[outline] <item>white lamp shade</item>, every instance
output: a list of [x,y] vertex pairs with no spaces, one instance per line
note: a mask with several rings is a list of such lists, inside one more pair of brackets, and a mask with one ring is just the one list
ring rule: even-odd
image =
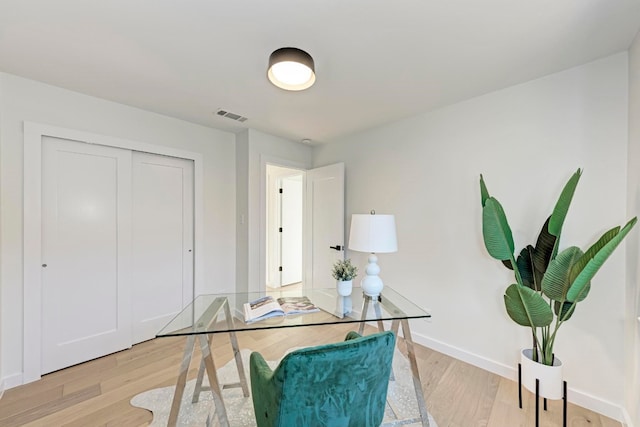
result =
[[355,251],[374,253],[389,253],[397,251],[397,242],[395,220],[394,215],[364,214],[353,214],[352,216],[348,248]]

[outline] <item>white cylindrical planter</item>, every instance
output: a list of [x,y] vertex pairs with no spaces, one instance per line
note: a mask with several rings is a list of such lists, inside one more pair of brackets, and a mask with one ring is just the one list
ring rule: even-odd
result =
[[546,365],[536,362],[532,359],[533,353],[533,349],[523,349],[521,353],[522,384],[530,391],[536,393],[536,379],[539,379],[539,396],[554,400],[563,399],[563,386],[562,363],[558,358],[554,358],[553,366]]
[[337,291],[338,295],[343,296],[347,296],[351,295],[352,291],[352,286],[353,281],[351,280],[345,281],[337,280],[336,283]]
[[352,313],[352,300],[351,296],[342,296],[338,295],[336,298],[336,309],[335,313],[338,317],[342,318],[344,315]]

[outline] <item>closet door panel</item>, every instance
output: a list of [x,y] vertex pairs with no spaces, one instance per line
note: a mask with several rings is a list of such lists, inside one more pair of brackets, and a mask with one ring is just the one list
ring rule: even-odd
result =
[[131,345],[130,261],[131,257],[131,151],[53,138],[43,138],[42,200],[43,204],[42,327],[42,372],[46,373],[124,349]]
[[133,157],[133,327],[134,344],[149,339],[193,299],[193,161],[151,154],[134,152]]

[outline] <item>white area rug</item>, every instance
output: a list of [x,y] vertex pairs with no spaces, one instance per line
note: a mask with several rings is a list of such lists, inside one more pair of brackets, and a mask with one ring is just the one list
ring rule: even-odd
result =
[[[396,349],[393,362],[395,381],[389,381],[388,400],[382,426],[386,427],[405,426],[420,426],[419,414],[411,372],[408,360]],[[196,379],[187,382],[182,401],[178,425],[184,427],[206,426],[209,418],[212,426],[219,426],[217,417],[213,411],[214,407],[211,392],[201,392],[199,403],[191,404]],[[132,397],[131,405],[149,410],[153,413],[152,427],[163,427],[167,425],[172,400],[175,386],[171,386],[147,391]],[[251,397],[244,398],[241,388],[223,389],[223,398],[231,427],[252,427],[256,425]],[[239,382],[234,360],[232,360],[218,370],[218,376],[221,384]],[[241,353],[245,368],[247,381],[249,381],[249,362],[250,350],[242,350]],[[279,361],[268,361],[269,365],[273,368],[277,367]],[[437,427],[436,423],[429,414],[430,427]],[[203,384],[208,385],[206,374]]]

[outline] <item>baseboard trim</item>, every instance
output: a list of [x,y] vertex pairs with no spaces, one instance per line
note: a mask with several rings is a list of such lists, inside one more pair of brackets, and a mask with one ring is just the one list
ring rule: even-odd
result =
[[11,374],[0,379],[1,383],[0,388],[4,391],[24,384],[23,379],[23,374],[21,373]]
[[[419,333],[412,332],[414,342],[475,366],[514,381],[517,381],[517,368],[506,365],[478,355],[469,352],[465,350],[425,336]],[[571,388],[569,383],[568,397],[570,402],[588,409],[623,423],[626,423],[627,427],[635,427],[629,421],[629,417],[624,408],[613,403],[596,397],[584,392]]]
[[626,409],[627,408],[623,408],[622,410],[624,419],[622,422],[624,426],[625,427],[634,427],[634,424],[632,420],[630,415]]

